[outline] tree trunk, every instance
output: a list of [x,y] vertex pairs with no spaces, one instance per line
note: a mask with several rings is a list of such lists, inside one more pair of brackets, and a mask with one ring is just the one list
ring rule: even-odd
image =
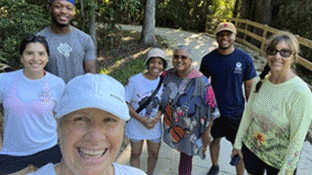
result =
[[271,22],[272,9],[272,5],[271,0],[258,0],[256,7],[255,16],[255,22],[257,22],[263,24],[269,24],[270,20]]
[[[90,18],[91,16],[90,25],[90,35],[93,41],[95,46],[95,50],[97,49],[96,46],[97,46],[96,37],[96,16],[95,7],[94,9],[95,5],[93,4],[92,4],[92,8],[90,12]],[[92,3],[95,3],[94,0]]]
[[233,18],[237,18],[239,10],[239,4],[241,0],[236,0],[235,3],[233,15]]
[[80,0],[81,9],[79,10],[81,10],[82,22],[82,30],[85,31],[85,25],[84,24],[85,20],[84,9],[84,5],[83,0]]
[[149,46],[154,46],[156,43],[154,35],[155,25],[155,8],[156,0],[146,0],[144,16],[144,20],[143,24],[142,33],[140,41],[141,43],[146,45]]

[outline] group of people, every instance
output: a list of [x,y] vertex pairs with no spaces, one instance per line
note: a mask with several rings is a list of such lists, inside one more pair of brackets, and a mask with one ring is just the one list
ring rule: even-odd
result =
[[[193,56],[191,48],[185,45],[179,45],[173,51],[172,60],[173,68],[165,71],[167,64],[164,51],[158,48],[154,48],[149,51],[146,61],[146,70],[130,78],[126,87],[126,100],[129,106],[131,118],[126,127],[126,136],[130,139],[131,147],[130,165],[140,169],[140,156],[142,149],[143,141],[146,140],[148,151],[147,174],[153,174],[158,157],[161,139],[170,147],[180,152],[180,160],[178,170],[180,175],[191,175],[192,169],[192,158],[196,155],[205,158],[206,149],[209,145],[212,166],[206,175],[215,175],[219,173],[220,140],[224,137],[233,144],[233,148],[231,158],[238,156],[239,160],[236,166],[236,174],[243,175],[246,169],[249,175],[257,175],[266,173],[270,175],[281,175],[296,174],[296,168],[306,135],[312,119],[312,95],[308,85],[295,74],[293,68],[299,57],[299,45],[295,36],[288,32],[282,32],[273,36],[269,41],[266,47],[266,53],[267,63],[258,80],[253,62],[250,56],[234,46],[237,31],[235,26],[227,21],[218,25],[215,31],[218,48],[203,57],[199,71],[192,67]],[[160,91],[158,85],[163,84]],[[162,125],[160,119],[163,114]],[[207,78],[211,78],[211,83]]]
[[[180,175],[191,175],[193,156],[197,155],[204,159],[209,145],[212,166],[206,175],[216,175],[219,171],[218,161],[220,149],[220,141],[223,136],[233,144],[232,158],[237,155],[241,158],[236,167],[237,174],[241,175],[247,170],[248,174],[256,175],[265,173],[282,175],[294,174],[305,137],[312,119],[312,95],[309,88],[294,72],[292,68],[298,59],[299,45],[293,34],[285,32],[273,36],[265,48],[267,64],[260,76],[260,80],[254,79],[257,75],[251,57],[233,45],[236,38],[236,28],[232,23],[226,22],[220,23],[216,30],[217,49],[203,57],[199,71],[192,66],[194,55],[191,47],[179,44],[173,51],[172,60],[173,68],[167,70],[168,64],[165,53],[161,48],[153,48],[148,52],[145,64],[147,70],[131,77],[125,87],[115,79],[106,75],[96,74],[94,45],[90,36],[70,25],[74,15],[75,4],[74,0],[51,0],[52,24],[35,35],[25,38],[21,43],[20,51],[23,68],[14,72],[0,73],[0,101],[4,110],[4,132],[2,146],[0,150],[0,174],[69,175],[80,174],[130,175],[153,174],[161,145],[161,140],[181,154],[178,170]],[[121,165],[114,163],[122,144],[124,134],[129,138],[131,147],[130,166]],[[141,170],[140,160],[144,139],[147,143],[148,152],[147,173]]]

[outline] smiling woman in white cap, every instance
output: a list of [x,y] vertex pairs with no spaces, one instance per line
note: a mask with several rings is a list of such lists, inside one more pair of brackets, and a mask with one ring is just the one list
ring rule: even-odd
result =
[[159,75],[167,66],[167,62],[165,59],[165,52],[158,48],[152,48],[148,53],[147,58],[145,63],[146,71],[138,74],[134,76],[130,77],[129,82],[125,87],[126,91],[126,100],[129,105],[130,112],[131,118],[126,127],[126,136],[130,139],[131,149],[130,164],[135,167],[140,168],[140,155],[142,151],[143,141],[147,139],[148,153],[148,163],[147,174],[153,174],[153,172],[157,162],[158,154],[161,143],[161,129],[160,114],[158,114],[158,111],[160,103],[160,96],[162,89],[162,82]]
[[43,167],[33,174],[37,175],[41,174],[50,175],[112,175],[146,175],[143,171],[132,167],[119,165],[114,162],[120,149],[123,140],[125,123],[129,118],[129,111],[126,103],[124,100],[125,93],[124,88],[121,83],[106,75],[92,74],[86,74],[75,78],[68,83],[59,105],[56,110],[56,117],[58,120],[58,130],[59,142],[63,157],[61,163],[56,165],[50,164]]

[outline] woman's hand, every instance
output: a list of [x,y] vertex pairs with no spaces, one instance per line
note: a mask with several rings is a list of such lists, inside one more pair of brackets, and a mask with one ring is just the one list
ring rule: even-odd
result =
[[151,120],[147,117],[142,117],[140,121],[144,126],[146,128],[149,130],[153,128],[154,126],[153,121]]
[[234,148],[233,148],[231,156],[231,160],[235,155],[239,155],[240,159],[242,160],[243,159],[243,155],[241,151],[241,150]]
[[159,121],[160,119],[161,121],[162,111],[158,111],[158,113],[156,117],[152,119],[147,118],[149,117],[144,117],[148,120],[150,121],[146,121],[146,125],[142,124],[148,129],[150,129],[154,128]]
[[204,152],[204,155],[207,150],[208,145],[210,145],[212,139],[211,139],[212,137],[210,133],[210,129],[207,128],[204,132],[202,136],[203,148],[203,154]]

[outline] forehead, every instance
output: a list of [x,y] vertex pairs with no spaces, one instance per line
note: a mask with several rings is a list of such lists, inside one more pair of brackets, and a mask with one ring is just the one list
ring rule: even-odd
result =
[[53,4],[57,4],[67,6],[73,6],[74,8],[74,5],[70,2],[66,0],[53,0],[52,2],[52,6]]
[[215,35],[225,34],[229,34],[229,35],[234,33],[228,30],[224,30],[219,32]]
[[25,49],[26,50],[46,50],[44,45],[42,43],[38,42],[29,42],[31,43],[27,43]]
[[151,60],[149,61],[159,62],[163,62],[163,59],[160,57],[153,57],[149,59]]
[[290,44],[283,40],[280,41],[275,45],[276,49],[291,49],[290,46]]
[[189,54],[187,50],[182,48],[175,50],[174,54],[176,54],[188,56]]

